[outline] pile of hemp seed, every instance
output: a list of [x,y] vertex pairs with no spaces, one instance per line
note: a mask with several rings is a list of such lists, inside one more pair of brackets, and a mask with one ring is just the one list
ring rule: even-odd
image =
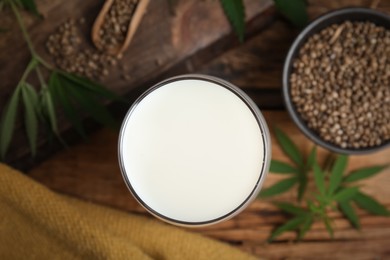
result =
[[293,71],[290,77],[290,94],[295,108],[305,123],[324,140],[342,148],[359,149],[378,146],[390,141],[390,31],[382,27],[369,22],[355,22],[347,21],[340,24],[334,24],[311,36],[301,48],[298,56],[293,63]]
[[[124,42],[126,37],[129,24],[135,11],[138,0],[114,0],[103,21],[102,27],[99,32],[101,40],[101,49],[97,49],[89,44],[86,38],[81,32],[81,27],[85,27],[85,18],[75,19],[72,18],[59,25],[54,32],[50,34],[46,42],[46,48],[57,67],[67,72],[77,74],[95,80],[101,80],[109,75],[111,67],[117,66],[123,54],[111,55],[109,49],[116,47]],[[121,78],[127,81],[132,77],[127,73],[125,64],[121,64],[122,73]]]
[[85,22],[83,18],[78,20],[72,19],[69,20],[60,25],[48,38],[46,45],[47,50],[52,57],[57,67],[69,73],[75,73],[86,77],[92,79],[100,80],[109,74],[109,68],[117,64],[117,58],[94,48],[83,45],[83,40],[86,41],[81,36],[80,29],[79,27]]

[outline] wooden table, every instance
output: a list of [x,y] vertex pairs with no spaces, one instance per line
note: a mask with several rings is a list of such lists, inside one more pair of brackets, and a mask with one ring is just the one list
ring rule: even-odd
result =
[[[288,48],[298,31],[292,28],[278,16],[269,1],[245,1],[250,8],[247,40],[240,45],[229,31],[228,23],[219,22],[219,34],[212,38],[203,38],[197,35],[175,38],[180,31],[178,27],[184,14],[189,15],[191,10],[211,14],[208,8],[217,1],[184,1],[178,6],[176,15],[171,23],[163,22],[166,26],[172,26],[173,34],[154,36],[152,43],[150,38],[155,31],[151,29],[154,21],[151,16],[164,1],[160,0],[153,3],[126,55],[134,65],[133,69],[142,70],[131,82],[122,82],[115,78],[120,76],[114,73],[113,79],[107,79],[106,85],[123,94],[129,94],[128,86],[132,86],[130,91],[134,96],[152,83],[167,76],[187,72],[199,72],[218,76],[227,79],[243,89],[253,98],[263,111],[269,125],[279,127],[286,131],[304,153],[307,153],[313,144],[296,128],[283,108],[281,97],[281,73],[284,58]],[[363,211],[358,211],[362,226],[361,231],[353,230],[341,214],[335,213],[331,216],[335,227],[335,238],[330,239],[323,225],[317,222],[302,242],[293,243],[294,233],[288,232],[281,236],[273,243],[269,244],[265,242],[272,229],[285,220],[286,216],[279,211],[267,200],[256,200],[243,212],[233,219],[210,227],[190,230],[214,238],[261,257],[272,259],[390,259],[390,218],[372,216]],[[131,196],[124,184],[118,167],[117,156],[117,144],[118,132],[106,129],[101,129],[94,132],[86,142],[75,144],[69,149],[59,152],[28,171],[28,175],[56,191],[90,201],[150,217]],[[364,191],[374,196],[390,209],[390,167],[382,173],[362,183]],[[322,1],[310,1],[309,11],[312,19],[329,10],[350,5],[368,6],[373,2],[366,0]],[[390,164],[390,149],[369,155],[350,157],[349,169],[378,164]],[[273,152],[272,158],[287,161],[272,135]],[[169,54],[157,63],[153,55],[159,55],[154,47],[158,42],[163,43],[161,48]],[[280,176],[269,174],[264,185],[269,186],[279,180]],[[390,12],[390,0],[379,2],[378,9]],[[148,54],[139,49],[142,42],[148,42],[148,48],[152,48],[153,52]],[[295,195],[287,193],[277,198],[284,201],[292,201]],[[15,156],[14,166],[21,166],[20,156]],[[321,149],[319,153],[322,159],[326,156],[327,152]],[[36,31],[34,40],[39,41],[40,37]],[[135,59],[130,54],[141,52]],[[140,66],[139,58],[145,63],[144,67]],[[153,68],[145,66],[155,64]],[[162,37],[173,37],[168,40]]]

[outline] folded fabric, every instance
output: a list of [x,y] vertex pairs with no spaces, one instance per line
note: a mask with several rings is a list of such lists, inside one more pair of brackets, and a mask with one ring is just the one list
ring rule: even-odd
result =
[[253,257],[227,245],[199,235],[188,232],[156,220],[135,215],[86,202],[58,194],[37,183],[25,175],[4,165],[0,164],[0,259],[253,259]]

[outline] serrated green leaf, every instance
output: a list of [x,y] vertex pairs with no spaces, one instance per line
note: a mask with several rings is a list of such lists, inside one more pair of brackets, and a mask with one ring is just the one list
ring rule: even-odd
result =
[[66,142],[62,139],[58,130],[56,113],[54,103],[53,93],[51,92],[49,87],[45,86],[42,90],[41,95],[41,105],[43,116],[44,114],[44,119],[50,130],[51,134],[54,134],[56,138],[60,141],[63,146],[67,147],[67,146]]
[[105,107],[91,97],[87,94],[83,94],[78,91],[77,92],[78,94],[82,94],[78,97],[78,101],[79,101],[81,105],[95,120],[96,121],[103,125],[116,129],[118,128],[118,124]]
[[325,183],[324,174],[321,170],[317,163],[315,163],[313,167],[313,170],[315,182],[316,186],[322,195],[324,195],[326,191]]
[[37,120],[37,123],[39,123],[38,117],[39,111],[39,96],[36,89],[31,85],[28,83],[26,83],[22,90],[22,92],[24,92],[26,96],[26,98],[28,97],[32,107],[35,113],[35,116]]
[[268,240],[269,242],[273,240],[277,237],[283,233],[287,231],[298,229],[300,225],[302,225],[305,221],[306,218],[301,216],[292,219],[275,229],[271,234],[270,238]]
[[339,190],[333,197],[334,200],[339,202],[346,201],[347,201],[354,197],[358,192],[358,187],[347,187],[349,188],[344,188]]
[[308,182],[307,176],[300,176],[299,179],[298,184],[298,188],[297,195],[298,201],[301,201],[305,192],[307,186],[307,182]]
[[74,99],[79,103],[82,108],[98,122],[102,124],[113,128],[117,128],[117,123],[105,107],[92,97],[88,91],[83,88],[79,88],[73,85],[67,87],[67,91],[69,91]]
[[313,146],[313,147],[306,162],[305,168],[304,169],[300,174],[298,188],[298,201],[301,201],[305,192],[307,186],[308,180],[308,174],[311,169],[312,171],[313,166],[316,161],[317,150],[316,146]]
[[312,170],[313,167],[315,162],[316,162],[317,152],[317,148],[318,147],[314,146],[313,147],[308,158],[306,165],[306,170],[308,171]]
[[277,140],[285,154],[294,162],[300,167],[302,168],[303,166],[303,161],[302,156],[300,152],[296,146],[286,134],[281,130],[277,128],[275,130],[275,135]]
[[57,124],[57,120],[54,105],[51,94],[49,91],[46,91],[44,95],[45,95],[46,104],[47,108],[47,114],[50,121],[51,127],[54,133],[59,134]]
[[364,179],[371,177],[379,173],[383,170],[389,166],[387,165],[380,165],[376,166],[373,166],[356,170],[351,172],[348,176],[345,177],[343,181],[348,183]]
[[103,97],[122,101],[128,103],[124,99],[118,96],[114,93],[100,85],[90,80],[76,75],[65,73],[61,73],[59,78],[61,82],[67,85],[67,89],[71,94],[72,98],[77,101],[84,110],[89,114],[98,122],[104,125],[111,126],[109,127],[117,128],[118,124],[105,107],[98,102],[95,98],[96,95]]
[[312,202],[314,201],[307,200],[307,205],[309,210],[313,213],[320,213],[320,211],[318,207]]
[[299,173],[298,169],[284,162],[279,161],[275,160],[271,160],[270,170],[269,171],[273,173],[284,174],[290,174]]
[[38,10],[36,4],[34,0],[20,0],[21,3],[24,8],[29,11],[36,15],[36,16],[41,17],[41,15]]
[[308,15],[306,9],[306,5],[305,0],[274,0],[276,8],[289,20],[297,27],[301,27],[305,26],[308,22]]
[[284,179],[270,187],[262,190],[260,193],[260,197],[264,198],[267,197],[273,196],[279,194],[280,194],[290,189],[298,180],[296,177],[291,177],[293,178]]
[[310,215],[308,215],[300,228],[298,236],[298,240],[304,239],[303,238],[307,232],[311,227],[314,221],[312,216]]
[[11,6],[12,3],[15,4],[16,7],[20,8],[24,8],[22,5],[21,0],[14,0],[12,1],[3,1],[5,6]]
[[331,237],[332,239],[334,234],[333,230],[330,220],[327,216],[323,219],[323,221],[327,230]]
[[37,107],[38,103],[38,96],[35,89],[29,84],[25,83],[22,87],[22,95],[24,106],[24,111],[25,127],[30,146],[32,156],[35,156],[36,152],[36,147],[38,131]]
[[58,137],[59,131],[58,133],[57,120],[54,105],[51,92],[50,93],[49,89],[45,88],[42,92],[41,106],[44,114],[49,123],[51,131],[57,135]]
[[361,208],[373,214],[377,215],[386,216],[390,216],[390,213],[388,209],[373,198],[368,195],[361,192],[358,192],[354,197],[353,199],[356,204]]
[[52,93],[54,98],[59,102],[63,110],[65,115],[75,128],[78,133],[84,138],[86,138],[86,134],[83,127],[80,117],[78,115],[78,111],[76,111],[75,106],[69,96],[68,97],[69,93],[66,89],[66,86],[63,86],[57,73],[53,72],[50,77],[49,84],[49,88]]
[[331,201],[329,200],[333,199],[325,195],[321,194],[322,195],[318,195],[314,197],[316,198],[318,203],[320,204],[320,209],[322,205],[322,207],[325,207],[328,205],[330,206],[332,205],[329,205]]
[[284,211],[293,215],[304,215],[308,213],[306,210],[306,209],[298,207],[292,204],[283,202],[275,202],[274,204],[279,208]]
[[350,222],[351,226],[355,227],[356,229],[360,229],[360,222],[358,217],[350,202],[351,201],[340,201],[339,204],[340,210],[348,220]]
[[97,83],[88,79],[88,78],[83,77],[73,74],[62,72],[60,72],[60,78],[65,79],[72,85],[76,85],[82,87],[83,87],[96,94],[100,96],[108,99],[120,101],[125,103],[129,102],[108,89]]
[[330,153],[326,155],[322,168],[324,172],[328,173],[331,172],[333,165],[334,165],[337,158],[337,155],[332,153]]
[[26,93],[31,101],[35,111],[36,113],[38,109],[39,99],[38,94],[34,87],[33,86],[26,82],[24,85],[23,90],[27,92]]
[[245,25],[245,9],[242,0],[220,0],[224,11],[230,22],[233,28],[241,41],[243,41],[244,37]]
[[20,89],[21,88],[17,87],[4,110],[2,117],[1,123],[0,134],[0,155],[2,159],[4,158],[7,151],[11,142],[14,130],[16,116],[18,108]]
[[339,155],[336,160],[332,168],[332,169],[329,181],[329,190],[328,188],[329,195],[332,195],[337,189],[341,183],[343,175],[344,172],[347,165],[348,160],[348,156],[344,155]]

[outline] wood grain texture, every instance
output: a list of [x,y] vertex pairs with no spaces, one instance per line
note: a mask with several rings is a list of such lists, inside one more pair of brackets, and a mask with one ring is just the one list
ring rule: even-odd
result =
[[[230,28],[217,1],[179,1],[175,8],[175,16],[171,14],[166,0],[157,0],[150,4],[133,40],[120,65],[112,69],[110,76],[103,81],[106,86],[127,97],[132,101],[144,90],[161,79],[180,74],[198,72],[216,76],[229,80],[246,91],[249,95],[262,109],[282,109],[284,105],[281,94],[281,79],[283,62],[290,45],[299,31],[293,28],[283,19],[275,21],[275,11],[271,6],[271,0],[245,0],[247,15],[246,41],[240,45]],[[49,33],[68,18],[86,17],[86,25],[82,28],[83,35],[89,35],[91,26],[102,4],[94,1],[56,1],[38,0],[39,8],[46,18],[43,22],[28,15],[24,16],[39,53],[50,60],[43,45]],[[11,29],[0,40],[1,61],[0,66],[1,87],[0,98],[0,114],[4,106],[4,103],[21,74],[28,59],[27,49],[15,24],[12,16],[8,13],[0,18],[3,27]],[[30,158],[28,144],[22,128],[22,122],[17,122],[16,137],[6,162],[18,168],[26,169],[39,162],[55,151],[62,148],[58,144],[47,146],[47,136],[41,132],[38,146],[40,151],[35,161]],[[313,19],[330,10],[353,5],[367,7],[371,5],[372,0],[349,0],[337,1],[311,0],[308,7],[310,18]],[[81,140],[70,128],[69,124],[60,112],[59,117],[61,131],[70,143]],[[390,12],[390,0],[382,0],[376,9],[386,12]],[[123,118],[123,110],[117,112],[118,118]],[[91,129],[96,129],[96,125],[88,123]],[[127,80],[122,79],[124,74],[131,77]],[[93,45],[87,41],[86,45]]]
[[[229,49],[240,43],[233,33],[218,1],[199,1],[193,0],[179,1],[175,7],[175,16],[169,13],[168,0],[157,0],[150,3],[145,14],[129,47],[118,66],[112,68],[108,77],[102,80],[103,84],[120,95],[127,95],[130,101],[134,101],[137,95],[163,78],[179,74],[193,72],[203,65]],[[45,17],[44,21],[37,19],[30,15],[22,13],[33,43],[38,53],[44,58],[51,62],[51,58],[45,48],[45,43],[49,35],[61,24],[70,18],[77,19],[85,17],[85,24],[80,28],[82,35],[89,35],[93,23],[103,3],[98,1],[38,1],[38,6]],[[12,92],[29,60],[29,55],[26,45],[10,11],[6,10],[0,21],[3,27],[9,29],[0,39],[0,51],[1,55],[0,70],[1,85],[0,98],[0,113],[2,113],[7,99]],[[247,39],[262,30],[274,19],[274,11],[271,0],[245,0],[247,28]],[[25,168],[28,161],[31,166],[35,162],[28,159],[29,148],[23,128],[22,120],[17,122],[14,141],[8,155],[6,162],[18,168]],[[37,157],[37,162],[42,157],[47,156],[48,142],[46,134],[40,133],[38,145],[40,152]],[[59,129],[62,134],[70,129],[70,125],[59,110]],[[92,48],[91,40],[87,36],[83,45]],[[37,85],[36,79],[32,77],[32,84]],[[129,79],[124,79],[123,75],[128,75]],[[68,140],[67,134],[64,140]]]
[[[286,216],[271,204],[270,199],[254,201],[249,207],[240,214],[232,219],[212,226],[196,229],[188,229],[192,232],[198,232],[212,238],[229,243],[241,249],[265,258],[275,259],[298,258],[317,259],[344,259],[349,255],[355,259],[371,259],[379,257],[385,258],[389,256],[388,242],[390,241],[390,218],[373,216],[361,210],[357,211],[361,220],[362,230],[357,231],[350,227],[349,223],[337,212],[331,214],[332,220],[335,227],[335,240],[330,239],[325,227],[320,223],[316,223],[301,243],[291,243],[295,236],[294,232],[288,232],[279,237],[275,243],[268,244],[265,242],[273,228],[286,220]],[[104,129],[91,136],[87,143],[80,144],[67,151],[62,151],[28,173],[29,176],[56,191],[90,201],[135,213],[151,217],[131,196],[122,179],[117,160],[117,133],[109,130]],[[313,145],[296,127],[285,111],[264,111],[265,118],[271,128],[277,126],[284,130],[296,142],[303,153],[307,154]],[[361,183],[364,191],[376,198],[390,209],[390,168],[386,168],[381,174]],[[364,166],[390,163],[390,148],[374,154],[363,156],[350,156],[348,171]],[[272,133],[272,158],[288,162],[288,158],[283,154]],[[284,177],[269,173],[263,187],[267,187]],[[293,201],[296,195],[291,191],[276,198],[282,201]],[[329,152],[319,148],[319,156],[321,162]],[[310,180],[309,188],[314,180]],[[359,245],[365,246],[354,248]]]
[[[226,19],[224,24],[215,23],[217,27],[225,30],[221,37],[212,38],[209,46],[196,29],[207,29],[196,23],[200,16],[212,19],[210,11],[217,1],[181,1],[176,11],[176,16],[163,20],[157,20],[147,14],[142,22],[124,59],[132,64],[127,71],[142,76],[132,78],[127,82],[117,78],[123,72],[119,71],[106,81],[115,83],[119,93],[130,93],[129,97],[136,97],[138,93],[154,82],[177,73],[200,72],[221,77],[229,80],[245,90],[261,108],[282,108],[280,92],[282,63],[289,46],[298,32],[290,27],[283,19],[274,20],[274,11],[270,9],[261,15],[253,15],[249,22],[248,40],[239,46],[234,35],[230,33]],[[330,239],[322,223],[316,223],[301,243],[293,243],[294,233],[288,232],[278,238],[276,242],[269,244],[265,242],[271,231],[277,225],[286,220],[286,216],[273,206],[269,199],[255,201],[239,215],[230,220],[208,227],[190,230],[227,243],[263,258],[272,259],[390,259],[390,218],[372,216],[361,210],[357,210],[363,228],[360,232],[351,228],[346,220],[337,212],[330,214],[335,227],[335,240]],[[131,196],[122,179],[117,161],[117,132],[103,129],[90,136],[89,140],[57,153],[28,172],[29,176],[52,189],[61,193],[126,211],[151,217]],[[303,153],[307,154],[313,144],[296,128],[284,110],[263,112],[270,127],[278,126],[287,132]],[[365,191],[376,198],[390,210],[390,167],[380,174],[360,183]],[[78,1],[79,9],[72,11],[75,4],[73,0],[63,7],[59,0],[47,1],[41,3],[48,20],[52,12],[75,16],[85,14],[86,10],[92,12],[91,17],[98,13],[98,2],[93,4],[89,1]],[[371,0],[345,0],[339,1],[309,0],[309,11],[311,19],[332,9],[354,5],[369,7]],[[390,148],[370,155],[350,157],[349,170],[372,165],[390,163]],[[148,13],[161,12],[167,17],[169,11],[165,9],[165,0],[152,1]],[[272,135],[273,158],[287,162],[288,158],[283,154]],[[269,174],[264,184],[266,188],[282,178],[282,176]],[[46,38],[32,25],[37,21],[29,20],[33,33],[34,41]],[[377,9],[390,12],[390,0],[381,0]],[[292,201],[296,195],[293,191],[279,196],[277,200]],[[14,51],[23,53],[24,46],[16,41],[21,36],[16,34]],[[10,62],[10,69],[21,72],[23,68],[19,62]],[[8,66],[2,56],[0,66],[0,76],[5,75],[3,70]],[[9,91],[5,87],[0,94],[0,108],[4,97]],[[320,161],[324,160],[327,151],[320,149],[319,154]],[[49,25],[53,28],[64,20],[59,19]],[[253,0],[245,3],[256,6],[261,1]],[[142,45],[151,50],[140,54]],[[158,31],[165,26],[171,26],[168,31]],[[157,60],[162,51],[165,55],[163,60]],[[218,10],[214,7],[215,16],[222,15]],[[194,52],[193,47],[196,42],[198,47]],[[0,39],[0,51],[4,47]],[[18,149],[22,148],[22,143],[18,143]],[[13,82],[11,73],[8,81]],[[69,127],[63,122],[63,129]],[[310,179],[309,188],[314,185]],[[180,57],[179,53],[186,55]]]
[[[285,19],[278,19],[263,32],[250,39],[243,44],[224,53],[216,59],[200,68],[200,72],[223,78],[235,84],[246,91],[251,96],[261,108],[270,109],[280,109],[284,106],[281,93],[283,65],[289,48],[300,31],[288,24]],[[369,7],[373,1],[371,0],[346,0],[338,1],[308,0],[308,10],[310,21],[325,13],[335,9],[353,6]],[[386,13],[390,12],[390,0],[381,0],[376,9]]]
[[267,30],[249,40],[239,47],[226,52],[217,59],[206,65],[200,71],[223,78],[246,90],[276,89],[280,89],[282,76],[283,64],[289,48],[298,33],[297,29],[291,28],[281,21],[277,21],[268,27]]

